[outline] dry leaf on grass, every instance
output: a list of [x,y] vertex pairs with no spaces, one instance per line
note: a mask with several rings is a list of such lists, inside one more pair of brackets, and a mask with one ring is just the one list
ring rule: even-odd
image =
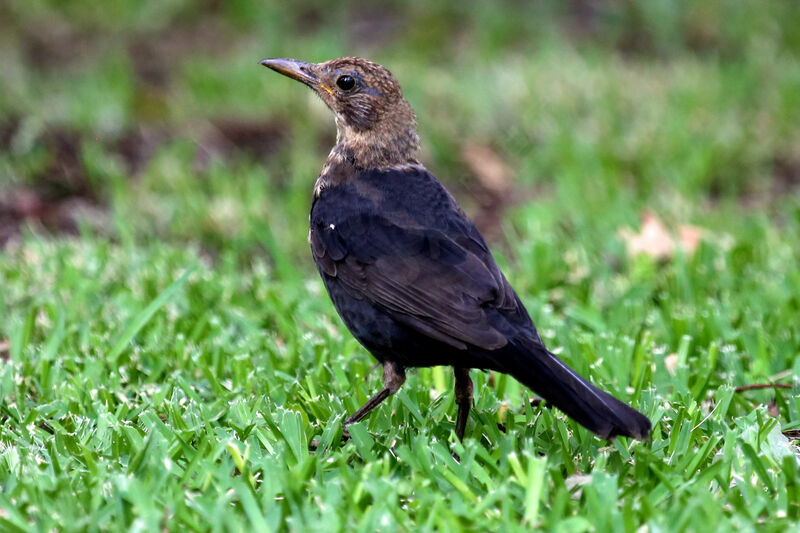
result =
[[691,225],[680,225],[678,228],[678,236],[677,240],[679,247],[691,256],[696,250],[702,238],[702,231],[699,227]]
[[496,151],[488,145],[474,141],[468,141],[462,146],[461,157],[484,188],[498,195],[504,195],[510,191],[513,181],[513,173],[510,167]]
[[514,200],[513,195],[513,182],[514,174],[511,168],[501,155],[488,144],[475,140],[471,140],[464,143],[461,148],[461,158],[469,168],[477,186],[474,195],[478,201],[479,209],[473,216],[473,220],[483,234],[490,238],[498,234],[501,226],[502,213],[508,203]]
[[619,230],[619,234],[625,242],[628,252],[632,256],[644,254],[658,260],[668,260],[673,256],[676,250],[681,250],[689,255],[693,254],[696,250],[702,237],[702,228],[686,224],[682,224],[677,227],[677,236],[673,236],[673,234],[656,215],[650,212],[645,212],[642,216],[642,223],[639,233],[635,232],[629,228],[623,228]]
[[509,407],[508,402],[503,401],[498,409],[497,414],[498,419],[502,422],[505,422],[505,419],[508,412],[510,408]]
[[676,372],[677,365],[679,357],[678,354],[671,354],[665,357],[664,362],[666,368],[670,375],[674,376]]

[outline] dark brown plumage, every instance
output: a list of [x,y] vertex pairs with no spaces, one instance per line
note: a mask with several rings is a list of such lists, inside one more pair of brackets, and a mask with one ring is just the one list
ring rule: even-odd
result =
[[524,306],[499,269],[481,235],[451,195],[416,158],[419,142],[414,114],[392,74],[382,66],[364,59],[349,57],[316,64],[287,59],[266,59],[260,64],[306,84],[319,95],[336,116],[337,140],[317,180],[311,211],[310,243],[318,270],[336,308],[349,330],[384,366],[384,388],[345,421],[345,425],[359,421],[403,384],[407,367],[447,365],[455,367],[458,438],[463,438],[472,396],[471,368],[490,369],[510,374],[577,421],[605,439],[621,435],[648,439],[651,425],[647,417],[594,386],[573,371],[545,348]]

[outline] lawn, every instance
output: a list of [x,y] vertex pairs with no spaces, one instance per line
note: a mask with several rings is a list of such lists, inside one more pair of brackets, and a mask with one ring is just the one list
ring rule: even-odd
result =
[[[526,531],[787,531],[800,526],[800,25],[800,8],[793,2],[480,2],[333,3],[213,2],[115,0],[102,9],[87,1],[11,0],[0,6],[0,439],[0,531]],[[452,372],[444,368],[414,370],[402,389],[341,441],[341,421],[380,387],[380,370],[337,317],[313,266],[306,238],[311,188],[336,135],[331,114],[304,87],[256,65],[265,56],[288,56],[318,62],[343,55],[363,55],[390,67],[417,113],[425,164],[448,186],[481,228],[548,345],[576,370],[645,413],[653,423],[652,442],[602,441],[555,410],[530,405],[531,392],[506,376],[473,371],[477,394],[463,445],[456,438]]]

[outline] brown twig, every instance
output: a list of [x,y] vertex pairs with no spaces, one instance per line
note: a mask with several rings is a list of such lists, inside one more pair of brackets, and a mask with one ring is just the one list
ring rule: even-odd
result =
[[787,389],[791,389],[792,385],[788,384],[768,383],[763,384],[755,384],[749,385],[739,386],[735,388],[735,392],[737,393],[745,391],[754,390],[773,388]]

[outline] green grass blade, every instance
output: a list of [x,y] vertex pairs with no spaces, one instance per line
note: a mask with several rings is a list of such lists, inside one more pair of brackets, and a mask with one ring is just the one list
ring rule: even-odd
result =
[[191,268],[185,271],[179,278],[172,283],[153,300],[147,307],[137,314],[120,336],[108,354],[108,359],[113,361],[117,359],[122,352],[135,336],[147,323],[152,317],[181,287],[195,269]]

